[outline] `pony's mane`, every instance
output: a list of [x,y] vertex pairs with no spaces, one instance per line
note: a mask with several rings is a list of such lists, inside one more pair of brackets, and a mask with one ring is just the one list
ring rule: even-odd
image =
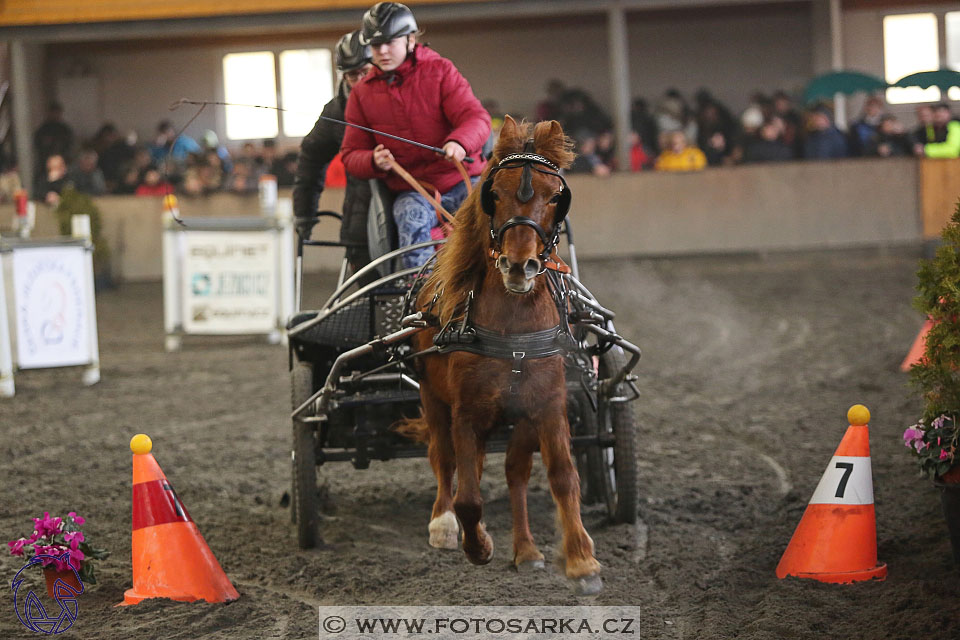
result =
[[480,186],[489,176],[491,170],[504,157],[510,154],[523,152],[527,141],[533,138],[535,151],[561,168],[569,168],[575,156],[572,150],[573,144],[556,121],[545,121],[533,125],[524,121],[517,123],[508,116],[490,160],[476,187],[456,212],[453,231],[437,257],[437,265],[422,291],[421,304],[432,299],[437,291],[443,291],[433,311],[443,324],[454,318],[470,290],[477,290],[485,272],[490,224],[488,215],[483,211],[480,201]]

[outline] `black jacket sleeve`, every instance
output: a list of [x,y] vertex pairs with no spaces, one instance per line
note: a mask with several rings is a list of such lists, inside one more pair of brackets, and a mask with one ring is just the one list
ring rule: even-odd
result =
[[[318,118],[314,128],[302,139],[293,189],[293,205],[295,215],[299,217],[311,217],[316,213],[320,195],[323,191],[326,171],[329,164],[339,151],[344,133],[345,126]],[[338,96],[324,106],[322,115],[343,120],[343,107]]]

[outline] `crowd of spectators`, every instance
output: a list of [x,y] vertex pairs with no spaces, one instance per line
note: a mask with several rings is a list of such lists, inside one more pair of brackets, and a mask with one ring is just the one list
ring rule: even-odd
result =
[[[889,113],[881,96],[867,97],[861,114],[844,133],[836,127],[830,107],[821,103],[801,110],[786,92],[753,95],[748,107],[738,116],[705,89],[697,91],[690,102],[676,89],[670,89],[650,108],[648,101],[637,97],[631,106],[630,170],[696,171],[706,167],[810,159],[907,156],[960,157],[960,123],[946,104],[922,104],[916,107],[917,127],[908,132],[896,116]],[[35,199],[55,205],[67,184],[90,195],[116,194],[161,195],[175,191],[192,197],[223,191],[243,194],[257,192],[261,175],[272,174],[280,186],[292,186],[297,164],[297,149],[281,150],[271,138],[256,144],[248,142],[232,152],[220,143],[214,131],[206,131],[199,141],[177,131],[170,121],[160,121],[150,142],[141,145],[133,132],[123,136],[113,123],[105,123],[91,140],[77,141],[71,127],[63,119],[62,106],[54,101],[34,136],[34,148],[38,162],[33,192]],[[570,171],[605,176],[619,169],[611,119],[587,92],[552,79],[547,86],[547,97],[536,106],[536,119],[558,119],[575,142],[578,155]],[[0,176],[0,197],[7,198],[20,186],[14,162],[5,160]],[[503,122],[495,101],[486,101],[495,123]]]
[[35,199],[56,205],[63,189],[69,185],[78,191],[92,195],[117,194],[155,196],[175,192],[195,196],[224,191],[243,194],[258,192],[260,178],[267,173],[275,176],[279,186],[292,186],[297,162],[297,150],[281,152],[273,139],[265,139],[258,145],[248,142],[232,153],[220,143],[216,134],[208,129],[199,141],[176,130],[170,121],[164,120],[157,125],[153,139],[146,144],[140,144],[134,132],[123,136],[113,123],[104,123],[91,140],[77,142],[73,130],[63,119],[63,108],[56,102],[50,104],[46,117],[34,134],[34,149],[38,163],[32,192]]
[[[787,92],[778,91],[770,95],[756,94],[739,117],[707,90],[701,88],[689,102],[678,90],[669,89],[651,109],[648,100],[636,98],[631,108],[630,170],[693,171],[713,166],[809,159],[813,160],[865,156],[882,157],[899,156],[960,157],[960,124],[946,104],[917,106],[918,128],[907,132],[897,117],[887,112],[883,98],[869,95],[858,119],[843,133],[835,126],[830,106],[820,103],[801,110]],[[578,157],[570,171],[605,176],[618,168],[611,119],[586,92],[578,88],[567,88],[558,80],[551,80],[546,87],[547,97],[536,108],[537,119],[557,119],[574,139]]]

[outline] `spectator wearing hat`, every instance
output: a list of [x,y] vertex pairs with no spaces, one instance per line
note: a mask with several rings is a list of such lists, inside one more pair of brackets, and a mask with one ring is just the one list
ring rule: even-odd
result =
[[[302,140],[293,181],[293,199],[298,231],[303,238],[308,238],[314,222],[320,196],[325,187],[329,166],[340,151],[345,132],[344,125],[319,118],[310,133]],[[371,193],[368,181],[348,175],[342,209],[343,218],[341,223],[340,240],[346,247],[346,258],[355,272],[370,262],[366,226]],[[360,30],[341,36],[336,47],[336,66],[342,76],[338,88],[337,95],[323,107],[322,116],[343,120],[348,99],[354,87],[361,82],[372,69],[370,48],[360,43]]]

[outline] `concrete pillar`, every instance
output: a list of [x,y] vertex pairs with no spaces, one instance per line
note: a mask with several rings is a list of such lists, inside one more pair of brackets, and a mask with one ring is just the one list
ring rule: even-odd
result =
[[[833,70],[838,71],[844,68],[842,21],[842,5],[841,0],[830,0],[831,61]],[[835,125],[842,130],[847,130],[846,96],[838,93],[835,97]]]
[[18,162],[18,167],[21,180],[31,197],[37,196],[33,193],[35,160],[31,134],[33,127],[30,109],[30,66],[25,45],[22,40],[12,40],[10,44],[10,58],[11,78],[10,87],[13,111],[13,120],[12,127]]
[[624,8],[618,2],[608,9],[608,44],[611,86],[611,103],[618,163],[621,170],[629,171],[630,163],[629,135],[631,130],[630,115],[630,82],[628,40],[626,24],[626,16]]

